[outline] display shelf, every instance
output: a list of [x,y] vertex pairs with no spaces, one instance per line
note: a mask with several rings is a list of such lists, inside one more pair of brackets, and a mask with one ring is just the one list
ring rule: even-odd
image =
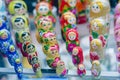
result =
[[[107,71],[102,71],[101,73],[101,77],[104,78],[108,78],[112,79],[115,78],[120,80],[120,74],[118,72],[114,71],[109,71],[111,72]],[[7,74],[16,74],[13,68],[0,68],[0,73]],[[53,69],[42,69],[42,73],[45,75],[54,76],[56,76],[55,70]],[[75,72],[77,71],[74,70],[68,70],[68,74],[64,77],[79,77]],[[23,73],[26,75],[34,75],[34,71],[33,73],[32,69],[23,69]],[[91,77],[91,71],[87,71],[86,74],[87,75],[84,77],[89,78]]]

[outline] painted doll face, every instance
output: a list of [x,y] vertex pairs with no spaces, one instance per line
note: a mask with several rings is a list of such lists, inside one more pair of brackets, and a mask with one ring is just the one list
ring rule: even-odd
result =
[[65,68],[65,65],[63,61],[59,61],[59,63],[57,65],[58,67]]
[[75,7],[77,2],[77,0],[66,0],[71,7]]
[[31,41],[31,38],[29,33],[28,32],[24,32],[22,35],[22,40],[25,41]]
[[58,54],[58,50],[57,49],[53,49],[52,48],[51,53],[53,56],[57,54]]
[[51,28],[52,26],[52,21],[50,20],[44,20],[46,19],[42,20],[40,24],[41,24],[41,27],[45,30],[47,30]]
[[97,22],[94,22],[91,26],[92,30],[94,31],[98,31],[99,30],[99,26],[98,26]]
[[91,43],[91,47],[96,50],[97,49],[102,47],[102,44],[100,40],[98,39],[93,39]]
[[75,24],[76,22],[76,18],[75,17],[71,17],[71,15],[68,19],[68,23],[71,24]]
[[49,36],[48,39],[48,43],[50,43],[57,42],[56,37],[57,36]]
[[99,5],[95,3],[91,6],[91,8],[92,12],[97,13],[101,12],[99,11],[101,10]]
[[12,44],[9,48],[10,53],[11,52],[15,52],[15,48]]
[[20,3],[16,3],[14,7],[15,14],[22,15],[20,14],[24,15],[27,11],[24,4]]
[[33,64],[34,64],[38,63],[38,58],[37,57],[33,57],[32,60]]
[[31,44],[27,46],[27,50],[25,50],[29,53],[34,53],[35,51],[35,46],[32,44]]
[[76,37],[76,33],[72,32],[68,33],[68,35],[69,40],[71,40],[71,41],[75,40],[77,36]]
[[8,38],[8,34],[7,31],[3,30],[1,31],[0,32],[0,38],[3,39],[3,40]]
[[21,18],[16,18],[14,24],[17,29],[23,29],[25,26],[25,20]]
[[85,68],[83,64],[80,64],[79,66],[79,70],[84,70]]
[[76,56],[77,56],[78,52],[79,52],[77,48],[74,48],[72,52],[73,55]]
[[38,11],[39,13],[44,15],[48,14],[49,10],[50,10],[48,5],[46,4],[47,5],[43,4],[45,5],[40,5]]

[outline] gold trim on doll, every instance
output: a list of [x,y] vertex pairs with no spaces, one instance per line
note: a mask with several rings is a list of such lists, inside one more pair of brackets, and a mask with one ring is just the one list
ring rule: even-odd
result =
[[22,0],[13,0],[13,2],[12,0],[8,6],[9,13],[13,15],[15,14],[16,15],[25,15],[27,12],[27,7],[26,3]]
[[27,17],[21,15],[19,16],[13,16],[11,20],[12,20],[12,23],[13,29],[20,29],[18,30],[22,29],[22,30],[26,28],[29,28],[29,22],[27,18]]
[[100,1],[102,0],[97,0],[93,1],[90,5],[90,17],[95,18],[103,16],[105,16],[109,13],[110,9],[110,6],[108,1],[102,1],[104,0]]

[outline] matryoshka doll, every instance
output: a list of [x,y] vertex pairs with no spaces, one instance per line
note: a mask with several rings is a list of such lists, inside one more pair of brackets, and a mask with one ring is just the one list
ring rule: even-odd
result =
[[16,59],[15,62],[16,62],[14,66],[15,72],[16,72],[19,79],[22,79],[23,77],[23,67],[20,61],[20,59]]
[[52,68],[56,68],[57,64],[57,63],[60,59],[59,51],[58,46],[54,45],[55,46],[47,45],[43,44],[43,51],[46,56],[46,59],[48,66]]
[[8,6],[9,13],[14,16],[15,15],[22,15],[27,17],[28,19],[27,7],[26,3],[22,0],[14,0],[10,2]]
[[72,60],[74,65],[77,65],[81,63],[81,65],[84,61],[83,55],[83,51],[82,48],[78,47],[74,47],[72,51]]
[[79,34],[78,34],[77,30],[73,29],[69,29],[68,31],[67,29],[66,36],[66,47],[69,53],[72,53],[73,48],[77,46],[80,46],[79,38]]
[[50,32],[46,32],[43,36],[42,40],[43,38],[43,44],[47,44],[52,46],[56,46],[54,45],[58,46],[58,50],[59,49],[58,40],[57,42],[56,35],[54,33]]
[[80,77],[84,77],[86,75],[86,71],[85,67],[83,63],[79,63],[81,64],[78,64],[77,69],[77,73]]
[[40,17],[38,21],[37,22],[37,26],[36,37],[38,42],[40,43],[44,42],[42,40],[42,37],[44,33],[49,31],[50,32],[54,32],[52,20],[51,22],[51,19],[46,16],[47,17]]
[[76,29],[77,28],[76,23],[76,18],[74,14],[69,11],[65,13],[61,16],[60,21],[61,27],[61,31],[63,38],[63,39],[67,39],[66,38],[65,34],[67,30],[72,28]]
[[30,42],[25,42],[23,46],[23,51],[24,51],[29,55],[27,56],[29,64],[32,65],[33,70],[36,74],[37,77],[41,77],[42,75],[40,67],[40,65],[38,57],[38,53],[37,52],[34,44]]
[[36,25],[36,21],[40,18],[39,17],[43,16],[47,16],[51,19],[54,24],[56,23],[56,19],[52,13],[51,10],[52,10],[52,6],[47,2],[45,1],[41,1],[43,2],[39,2],[36,6],[36,12],[37,14],[35,19],[35,23]]
[[62,77],[66,75],[67,74],[67,70],[65,66],[65,63],[63,61],[59,61],[57,64],[56,73],[57,75]]
[[101,35],[107,40],[109,32],[109,27],[107,25],[106,21],[102,18],[98,18],[91,20],[90,25],[90,33],[94,39],[99,38],[100,34]]
[[88,0],[77,0],[76,8],[77,10],[78,15],[77,16],[77,22],[78,24],[82,24],[87,22],[87,17],[86,12],[87,4]]
[[28,21],[26,17],[21,15],[22,16],[16,16],[12,17],[11,21],[12,19],[12,23],[13,29],[15,35],[16,43],[19,48],[21,48],[22,44],[20,36],[22,32],[29,32],[29,28]]
[[92,62],[92,66],[91,71],[92,74],[95,79],[99,79],[100,78],[101,70],[100,62],[97,60],[96,60]]
[[5,56],[8,54],[9,46],[12,45],[13,45],[13,43],[10,32],[8,30],[4,29],[3,29],[1,30],[0,31],[0,45],[1,43],[0,47],[0,51],[4,57]]
[[109,1],[105,0],[93,0],[90,5],[90,16],[92,19],[95,18],[102,17],[106,17],[110,11],[110,6]]
[[105,56],[104,53],[104,48],[100,39],[93,39],[90,43],[90,58],[91,62],[95,60],[103,61]]
[[70,11],[71,12],[75,15],[77,14],[76,6],[77,2],[77,0],[59,0],[59,12],[60,16],[66,12]]

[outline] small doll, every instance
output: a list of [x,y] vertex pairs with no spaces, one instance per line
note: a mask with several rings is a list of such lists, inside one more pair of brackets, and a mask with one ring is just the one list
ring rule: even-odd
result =
[[97,60],[93,61],[92,64],[91,73],[95,79],[99,79],[100,78],[101,70],[100,62]]
[[[43,34],[43,38],[42,39],[44,44],[56,45],[59,46],[58,43],[57,38],[56,40],[56,35],[54,33],[50,32],[45,32],[47,33]],[[59,47],[58,46],[58,48],[59,48]]]
[[77,0],[76,8],[78,13],[77,18],[77,22],[78,24],[82,24],[87,22],[87,17],[86,12],[87,4],[88,0]]
[[101,35],[103,35],[107,41],[109,31],[106,30],[108,29],[106,21],[102,18],[96,18],[98,19],[93,19],[90,23],[90,33],[93,37],[94,38],[96,39],[97,38]]
[[27,7],[26,3],[22,0],[13,0],[13,2],[12,0],[8,6],[9,13],[12,15],[23,15],[27,17],[28,19]]
[[54,24],[56,23],[56,19],[52,13],[52,7],[48,2],[42,1],[43,2],[39,2],[36,6],[36,12],[37,14],[35,20],[36,22],[39,18],[39,17],[43,16],[47,16],[51,19]]
[[63,34],[64,35],[62,35],[65,40],[66,38],[65,34],[67,30],[72,28],[76,29],[77,28],[76,23],[76,18],[74,14],[69,11],[65,13],[61,16],[60,21],[61,26],[61,30]]
[[74,47],[72,51],[72,60],[75,66],[76,65],[77,65],[81,63],[81,65],[84,61],[83,55],[83,51],[82,48],[78,47]]
[[1,30],[0,31],[0,51],[3,55],[4,56],[8,54],[8,50],[10,45],[13,44],[13,43],[10,32],[8,30],[4,29],[3,29]]
[[43,48],[42,46],[44,54],[46,54],[47,57],[51,58],[55,59],[53,58],[60,57],[59,54],[59,49],[57,45],[52,45],[54,46],[43,44]]
[[93,18],[103,17],[107,15],[110,11],[110,6],[109,1],[103,0],[95,0],[91,2],[90,7],[90,17]]
[[65,63],[63,61],[59,61],[57,64],[56,73],[57,75],[62,77],[66,75],[67,74],[67,70],[65,66]]
[[102,43],[100,39],[93,39],[90,43],[90,58],[92,62],[94,59],[100,59],[98,60],[103,61],[105,56],[104,53],[104,49],[102,45]]
[[16,58],[17,59],[19,59],[19,56],[16,50],[14,45],[10,45],[9,48],[7,56],[9,62],[13,67],[15,63]]
[[69,11],[73,12],[72,13],[76,15],[77,13],[76,7],[77,1],[77,0],[59,0],[59,11],[60,15],[61,15],[66,12]]
[[19,79],[22,79],[23,77],[23,69],[22,65],[20,61],[20,59],[17,59],[15,60],[16,62],[14,66],[15,72],[16,72]]
[[50,32],[54,32],[54,30],[52,26],[53,24],[50,18],[46,17],[42,17],[38,19],[40,20],[37,21],[37,26],[36,37],[38,42],[40,43],[44,42],[42,40],[42,37],[44,33],[49,31]]
[[67,29],[66,36],[66,47],[68,51],[68,52],[72,53],[73,48],[80,45],[79,40],[79,35],[77,31],[78,30],[73,29],[69,29],[68,31]]
[[78,63],[77,69],[77,73],[80,77],[84,77],[86,74],[85,66],[84,65],[80,63],[79,65]]
[[37,69],[41,66],[40,65],[38,58],[38,53],[37,52],[34,44],[30,42],[25,42],[23,46],[23,51],[27,53],[29,55],[27,56],[29,64],[32,65],[33,70],[37,75],[35,76],[40,77],[42,76],[41,70]]

